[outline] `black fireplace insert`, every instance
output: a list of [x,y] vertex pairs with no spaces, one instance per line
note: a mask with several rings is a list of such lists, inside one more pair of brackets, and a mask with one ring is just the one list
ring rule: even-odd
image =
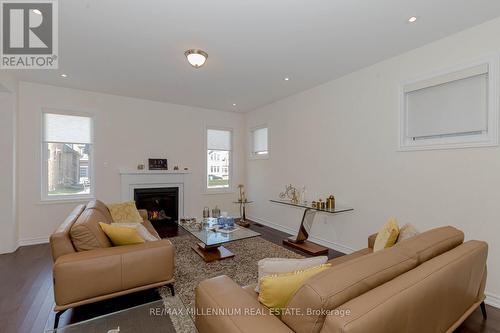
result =
[[166,187],[164,188],[154,188],[134,189],[134,198],[137,208],[147,210],[148,214],[148,218],[151,222],[166,223],[178,223],[179,187]]

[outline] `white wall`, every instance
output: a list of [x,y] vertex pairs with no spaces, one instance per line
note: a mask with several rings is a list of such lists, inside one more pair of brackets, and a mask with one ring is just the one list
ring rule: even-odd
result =
[[451,224],[464,231],[467,239],[477,239],[489,242],[488,302],[500,306],[500,147],[416,152],[397,152],[398,136],[398,84],[409,79],[496,52],[500,57],[500,18],[333,81],[251,112],[247,116],[247,128],[268,123],[270,136],[270,160],[249,161],[247,167],[247,181],[249,185],[249,197],[257,202],[249,207],[250,217],[269,225],[292,232],[298,229],[301,211],[270,203],[269,199],[276,198],[286,184],[307,185],[309,200],[335,193],[339,204],[351,206],[356,210],[335,217],[323,215],[317,217],[311,234],[316,241],[344,251],[349,251],[366,247],[367,236],[375,232],[388,218],[395,216],[403,223],[412,222],[420,231]]
[[17,83],[7,75],[1,74],[0,77],[0,171],[0,231],[0,254],[14,251],[17,247],[17,229],[16,216],[15,169],[16,155],[15,151],[16,135],[16,103]]
[[107,202],[120,202],[120,168],[135,168],[140,163],[147,163],[147,157],[168,157],[170,169],[175,165],[190,168],[190,187],[186,189],[189,195],[185,203],[186,214],[200,216],[204,206],[214,207],[217,203],[221,209],[237,214],[237,206],[231,203],[236,197],[236,193],[218,195],[204,194],[204,129],[206,125],[229,127],[234,128],[234,185],[244,180],[244,156],[242,152],[244,145],[244,116],[239,114],[177,105],[37,84],[21,82],[19,88],[18,182],[19,202],[18,208],[19,236],[22,245],[46,240],[77,203],[67,203],[45,204],[40,202],[41,110],[45,107],[94,113],[95,167],[95,193],[97,198]]

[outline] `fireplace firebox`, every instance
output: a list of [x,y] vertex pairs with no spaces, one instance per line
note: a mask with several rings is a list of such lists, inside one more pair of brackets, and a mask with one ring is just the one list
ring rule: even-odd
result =
[[152,188],[134,189],[134,198],[137,208],[147,210],[148,214],[148,218],[151,222],[166,223],[178,223],[179,187],[166,187],[164,188]]

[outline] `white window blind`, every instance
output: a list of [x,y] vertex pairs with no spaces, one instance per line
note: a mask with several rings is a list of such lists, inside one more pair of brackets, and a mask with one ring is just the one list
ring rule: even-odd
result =
[[48,113],[44,113],[44,142],[69,143],[91,144],[92,139],[91,128],[91,118],[89,117],[78,116]]
[[253,151],[254,153],[258,153],[267,152],[268,150],[268,128],[260,128],[253,131]]
[[223,130],[207,129],[207,150],[224,150],[228,151],[231,150],[231,131]]
[[407,138],[421,138],[482,132],[487,130],[488,118],[488,66],[484,65],[424,81],[405,87],[407,120]]

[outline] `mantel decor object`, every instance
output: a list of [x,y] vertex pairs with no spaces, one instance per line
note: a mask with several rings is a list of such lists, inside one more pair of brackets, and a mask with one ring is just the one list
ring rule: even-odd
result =
[[150,158],[148,159],[149,165],[149,170],[168,170],[168,163],[167,159]]

